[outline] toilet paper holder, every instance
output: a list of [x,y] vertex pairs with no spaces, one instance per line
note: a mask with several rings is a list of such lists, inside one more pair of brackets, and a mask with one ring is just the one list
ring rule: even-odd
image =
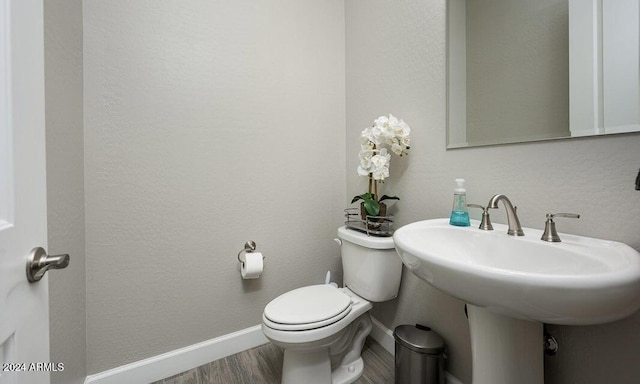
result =
[[[237,258],[239,262],[243,265],[245,264],[245,261],[241,259],[241,255],[244,253],[251,253],[255,251],[256,249],[256,244],[254,241],[250,240],[244,244],[244,249],[243,249],[238,253]],[[265,258],[263,254],[263,256],[263,261]]]

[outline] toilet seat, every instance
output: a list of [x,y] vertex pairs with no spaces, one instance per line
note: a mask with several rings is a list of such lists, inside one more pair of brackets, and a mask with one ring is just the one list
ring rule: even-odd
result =
[[351,308],[347,308],[346,310],[339,314],[331,318],[322,321],[309,323],[299,324],[286,324],[278,323],[271,321],[263,315],[263,324],[275,330],[286,331],[302,331],[315,329],[324,327],[335,323],[347,316],[351,312]]
[[286,331],[295,331],[308,330],[323,327],[334,323],[342,319],[351,312],[352,302],[351,297],[335,287],[324,284],[322,285],[315,285],[299,288],[285,293],[270,302],[265,308],[263,315],[263,321],[269,328]]

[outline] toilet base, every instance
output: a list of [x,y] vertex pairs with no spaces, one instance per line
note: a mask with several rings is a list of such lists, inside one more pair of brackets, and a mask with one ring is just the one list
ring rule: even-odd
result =
[[[349,384],[355,382],[364,372],[364,363],[360,355],[366,338],[370,334],[372,327],[370,315],[366,312],[354,321],[348,328],[344,329],[330,342],[315,347],[303,348],[296,348],[291,345],[284,348],[284,356],[282,376],[282,384]],[[332,364],[332,357],[340,359]]]
[[354,382],[362,375],[364,368],[364,363],[361,357],[350,364],[338,366],[331,370],[330,361],[327,348],[322,350],[308,351],[303,352],[297,351],[285,350],[285,355],[283,367],[282,384],[297,384],[301,383],[316,384],[349,384]]
[[349,384],[355,382],[362,374],[364,370],[364,363],[362,358],[358,358],[355,362],[347,365],[342,365],[335,368],[332,373],[332,384]]
[[302,383],[325,384],[332,384],[332,375],[328,348],[322,348],[320,349],[303,351],[297,350],[285,349],[284,354],[282,377],[282,384],[298,384]]

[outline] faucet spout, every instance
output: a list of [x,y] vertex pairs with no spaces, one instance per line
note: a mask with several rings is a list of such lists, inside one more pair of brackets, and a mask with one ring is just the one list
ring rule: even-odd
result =
[[503,194],[495,194],[490,200],[488,204],[488,208],[496,209],[498,208],[498,204],[501,200],[503,202],[507,213],[508,229],[507,234],[513,236],[525,236],[523,231],[516,212],[517,208],[513,206],[509,199]]

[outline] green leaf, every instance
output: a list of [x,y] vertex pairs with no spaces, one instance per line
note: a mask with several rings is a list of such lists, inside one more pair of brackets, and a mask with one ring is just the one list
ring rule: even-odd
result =
[[372,199],[365,199],[364,204],[365,209],[368,215],[373,216],[378,216],[380,209],[379,203],[376,201]]
[[383,195],[379,200],[379,202],[381,202],[385,200],[400,200],[399,197],[395,196],[393,196]]
[[359,200],[368,201],[372,201],[373,199],[373,195],[367,192],[361,195],[356,196],[352,199],[351,203],[353,203]]
[[364,200],[362,196],[363,195],[359,195],[357,196],[356,196],[353,198],[351,202],[352,204],[359,200]]

